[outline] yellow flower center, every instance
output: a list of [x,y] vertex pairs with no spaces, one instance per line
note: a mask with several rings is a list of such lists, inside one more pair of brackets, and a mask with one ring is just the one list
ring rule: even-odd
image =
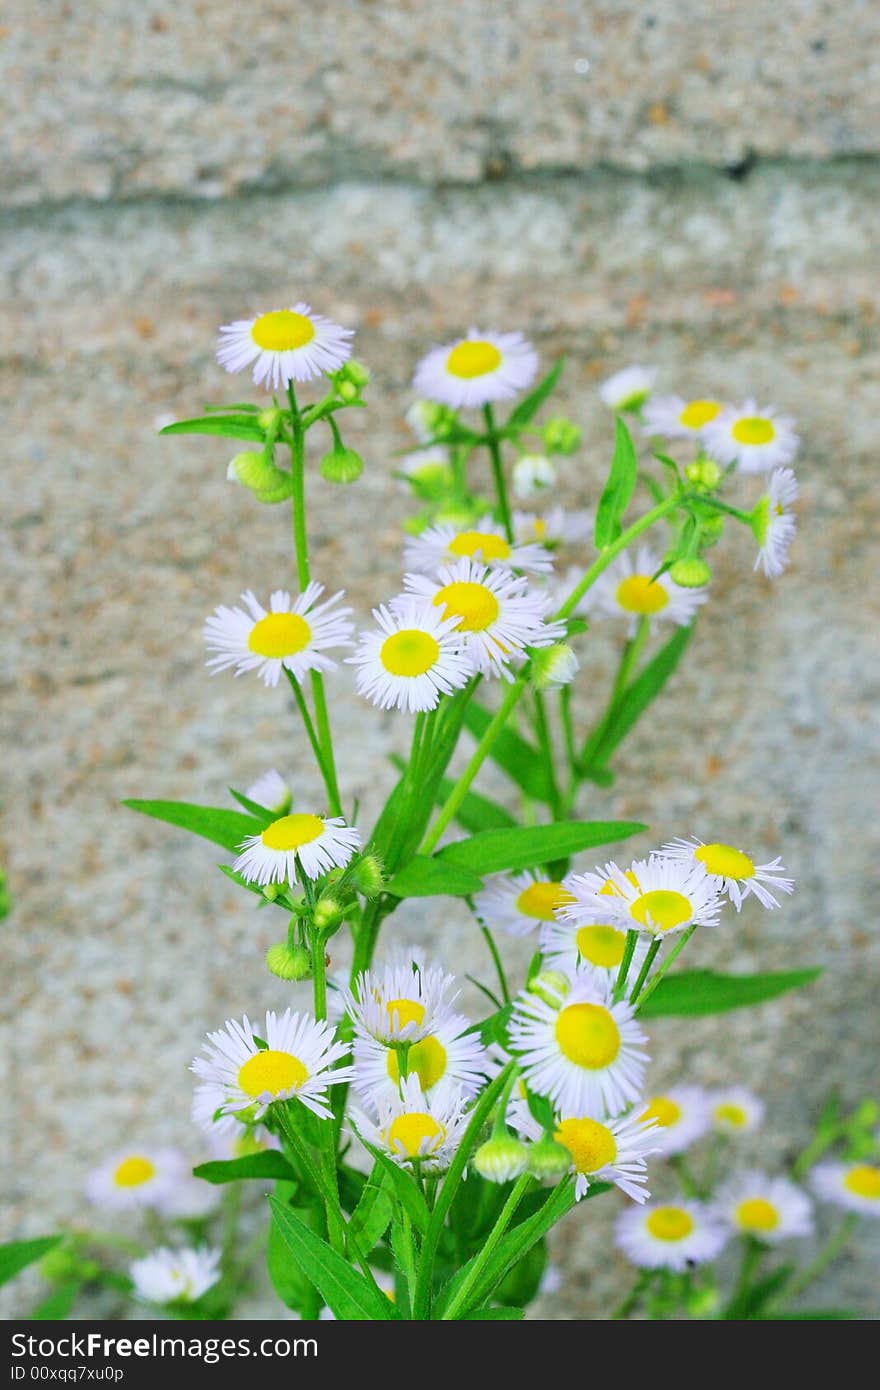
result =
[[467,530],[456,535],[448,546],[449,553],[458,557],[466,557],[470,558],[479,553],[484,561],[508,559],[512,548],[502,535],[474,530]]
[[555,1026],[555,1036],[563,1055],[577,1065],[588,1070],[598,1070],[609,1066],[616,1058],[620,1049],[620,1034],[616,1023],[610,1012],[604,1006],[578,1002],[563,1008],[558,1015]]
[[655,1239],[671,1242],[679,1241],[690,1235],[694,1228],[694,1221],[690,1214],[682,1208],[671,1206],[660,1206],[650,1213],[646,1221],[646,1228]]
[[292,813],[276,820],[260,833],[262,844],[268,849],[278,851],[295,851],[304,845],[312,842],[322,834],[324,825],[320,817],[307,813]]
[[155,1165],[148,1159],[139,1155],[133,1155],[124,1159],[116,1168],[113,1175],[113,1181],[116,1186],[124,1188],[130,1188],[139,1186],[149,1181],[156,1173]]
[[544,921],[555,921],[555,909],[565,904],[575,902],[574,896],[558,881],[535,881],[519,894],[516,900],[516,908],[522,915]]
[[457,618],[457,630],[471,632],[485,631],[497,618],[500,610],[498,601],[494,594],[482,584],[466,581],[455,581],[440,589],[433,599],[433,606],[445,606],[445,618]]
[[[615,895],[621,895],[621,891],[612,879],[608,879],[599,891],[600,895],[614,896]],[[639,887],[637,879],[632,870],[625,870],[624,876],[638,891]]]
[[411,1158],[418,1158],[422,1152],[422,1141],[428,1139],[427,1152],[435,1150],[441,1144],[446,1133],[445,1127],[427,1112],[413,1112],[400,1115],[394,1119],[388,1129],[386,1138],[389,1149],[401,1151]]
[[740,1128],[746,1125],[748,1117],[743,1108],[731,1102],[723,1102],[715,1107],[714,1114],[716,1120],[736,1128]]
[[385,669],[393,676],[415,677],[422,675],[434,665],[440,655],[440,647],[434,637],[419,629],[404,629],[388,637],[383,644],[380,653],[380,660]]
[[863,1164],[850,1169],[844,1178],[844,1186],[855,1195],[874,1200],[880,1200],[880,1167],[868,1164]]
[[770,443],[775,437],[775,429],[772,421],[762,417],[743,417],[735,422],[731,431],[734,438],[738,443],[748,446],[756,446]]
[[547,534],[547,523],[545,519],[541,517],[535,517],[533,520],[533,533],[537,541],[544,541]]
[[680,892],[669,890],[653,890],[639,896],[631,905],[630,913],[634,920],[653,931],[664,932],[672,929],[689,920],[692,915],[692,909],[689,900]]
[[[407,1072],[418,1076],[423,1093],[436,1084],[445,1075],[447,1060],[446,1048],[433,1036],[429,1036],[411,1045],[407,1058]],[[396,1050],[392,1048],[387,1051],[387,1069],[389,1077],[397,1084],[400,1079],[399,1063]]]
[[779,1215],[777,1209],[767,1200],[763,1198],[751,1198],[740,1203],[736,1210],[736,1219],[741,1228],[751,1231],[767,1232],[776,1228],[779,1223]]
[[250,332],[254,342],[263,350],[278,352],[297,349],[309,343],[315,337],[315,329],[311,320],[306,316],[287,310],[268,312],[256,319]]
[[281,658],[292,655],[304,649],[311,639],[311,629],[308,623],[296,613],[280,612],[268,614],[256,622],[248,637],[248,647],[252,652],[268,658]]
[[679,423],[686,429],[699,430],[718,416],[722,408],[720,402],[709,400],[695,400],[688,403],[679,415]]
[[575,1118],[561,1121],[553,1137],[571,1153],[575,1169],[580,1173],[593,1173],[614,1162],[617,1154],[617,1146],[613,1135],[607,1127],[589,1118]]
[[616,595],[618,604],[627,611],[643,615],[650,615],[661,611],[669,602],[668,594],[662,585],[652,579],[650,575],[631,575],[619,584]]
[[643,1124],[653,1119],[658,1126],[667,1127],[674,1124],[680,1119],[682,1114],[681,1107],[668,1097],[662,1095],[651,1098],[647,1107],[640,1117]]
[[256,1098],[267,1093],[274,1097],[299,1088],[309,1077],[308,1070],[297,1057],[287,1052],[265,1049],[257,1052],[244,1063],[238,1072],[238,1085],[247,1095]]
[[472,379],[489,373],[497,369],[502,360],[501,353],[492,343],[484,340],[467,340],[455,346],[448,355],[446,366],[449,374],[465,379]]
[[580,956],[594,966],[609,969],[619,965],[622,961],[625,943],[625,934],[609,925],[591,925],[579,928],[576,935],[576,944]]
[[420,1026],[425,1016],[425,1006],[419,1002],[404,998],[386,1001],[386,1008],[392,1028],[401,1030],[413,1021]]
[[728,845],[714,843],[702,846],[694,851],[694,858],[704,865],[708,873],[735,879],[751,878],[756,870],[752,860],[742,852]]

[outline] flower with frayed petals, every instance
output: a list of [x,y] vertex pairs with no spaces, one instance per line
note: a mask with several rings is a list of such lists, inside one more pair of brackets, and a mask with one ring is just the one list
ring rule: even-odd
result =
[[741,850],[729,845],[718,843],[706,843],[694,836],[688,839],[678,838],[663,846],[661,853],[666,857],[687,864],[699,864],[715,880],[718,891],[726,893],[738,912],[746,896],[753,895],[767,910],[779,907],[778,901],[768,889],[772,888],[790,895],[794,890],[794,880],[784,877],[785,869],[778,857],[765,864],[757,864]]
[[828,1160],[816,1165],[811,1172],[809,1180],[813,1190],[820,1199],[833,1203],[849,1211],[872,1217],[880,1217],[880,1168],[877,1164],[863,1161],[847,1162]]
[[[605,920],[588,922],[569,920],[557,915],[542,926],[539,945],[547,967],[573,974],[577,971],[594,972],[605,980],[616,981],[625,951],[626,930],[616,923],[609,922],[605,913]],[[626,978],[634,982],[638,975],[649,945],[641,936],[636,945]]]
[[160,1247],[143,1258],[133,1262],[129,1268],[135,1296],[150,1303],[160,1305],[194,1302],[219,1281],[221,1252],[210,1247],[174,1249]]
[[686,626],[690,624],[699,606],[707,600],[706,588],[686,588],[675,583],[667,573],[657,574],[661,564],[660,559],[646,547],[639,547],[634,558],[629,551],[622,552],[608,567],[585,596],[587,602],[581,610],[591,617],[624,617],[628,619],[630,635],[634,634],[640,619],[644,618]]
[[321,604],[317,602],[325,587],[313,580],[294,601],[286,590],[271,593],[268,612],[249,590],[241,595],[245,609],[220,606],[205,624],[204,635],[208,649],[219,653],[206,663],[215,672],[234,667],[236,675],[255,670],[267,686],[276,686],[284,668],[300,683],[309,670],[330,671],[338,663],[324,654],[330,648],[351,646],[352,624],[347,620],[348,608],[331,611],[343,596],[343,590]]
[[491,877],[484,888],[474,896],[474,908],[477,915],[487,927],[500,929],[514,936],[524,936],[542,924],[555,921],[556,908],[575,900],[562,882],[549,880],[530,870],[516,875],[502,874]]
[[648,435],[660,435],[666,438],[704,438],[706,432],[721,416],[724,410],[724,403],[711,399],[699,399],[685,400],[681,396],[656,396],[646,405],[643,416],[644,429]]
[[706,428],[705,441],[708,452],[721,466],[736,462],[740,472],[761,472],[791,463],[797,453],[799,442],[792,419],[778,414],[774,408],[759,408],[754,399],[748,399],[741,408],[728,408]]
[[272,822],[258,834],[246,837],[241,846],[241,851],[232,868],[246,880],[264,886],[271,883],[296,883],[302,875],[313,880],[336,868],[344,868],[361,845],[360,833],[355,828],[346,826],[342,817],[323,817],[310,813],[297,812],[283,816]]
[[733,1176],[718,1189],[713,1206],[720,1219],[726,1222],[732,1231],[743,1236],[749,1236],[769,1245],[774,1245],[788,1238],[810,1236],[813,1230],[812,1205],[801,1189],[785,1177],[773,1177],[754,1169]]
[[[518,510],[512,513],[512,526],[515,539],[519,544],[537,543],[552,550],[564,544],[586,544],[591,540],[595,520],[591,512],[581,509],[567,510],[561,506],[555,506],[539,514]],[[582,571],[576,570],[572,583],[568,585],[567,594],[582,575]]]
[[404,552],[404,566],[415,572],[433,575],[465,558],[490,567],[549,573],[553,565],[552,556],[542,543],[512,544],[506,539],[503,527],[487,516],[465,530],[449,524],[434,525],[407,541]]
[[191,1166],[180,1151],[170,1148],[141,1147],[120,1150],[109,1157],[90,1173],[85,1184],[85,1194],[89,1202],[110,1212],[147,1208],[159,1209],[177,1186],[189,1175]]
[[611,990],[594,977],[576,976],[561,1008],[556,1008],[530,992],[523,992],[516,998],[509,1026],[510,1049],[517,1054],[524,1078],[531,1089],[549,1098],[560,1112],[603,1119],[607,1115],[616,1115],[640,1098],[647,1057],[641,1045],[647,1040],[627,1002],[611,1003]]
[[354,1119],[358,1136],[388,1155],[402,1167],[417,1163],[422,1172],[433,1173],[444,1171],[450,1164],[467,1125],[464,1099],[459,1092],[441,1089],[430,1096],[424,1095],[417,1075],[402,1078],[399,1091],[379,1098],[377,1122],[364,1112],[356,1113]]
[[427,964],[419,952],[414,952],[412,958],[400,956],[381,966],[363,972],[358,976],[353,990],[341,987],[340,992],[346,1012],[354,1024],[356,1035],[377,1040],[387,1046],[399,1042],[416,1043],[432,1034],[443,1020],[450,1015],[457,992],[452,993],[457,981],[439,966]]
[[393,708],[410,713],[436,709],[440,697],[464,686],[472,675],[472,664],[463,652],[455,618],[444,618],[438,608],[413,597],[406,603],[400,603],[393,612],[382,606],[372,612],[379,629],[361,633],[357,652],[345,661],[358,667],[356,681],[358,691],[381,709]]
[[601,401],[612,411],[638,411],[644,404],[652,392],[657,373],[657,368],[632,365],[617,372],[602,382],[599,389]]
[[[422,575],[406,574],[404,582],[407,593],[428,601],[440,610],[443,617],[456,620],[456,631],[475,671],[487,677],[493,675],[513,679],[508,664],[512,657],[521,657],[527,647],[547,647],[565,636],[565,624],[545,622],[551,604],[546,596],[527,592],[527,580],[506,570],[492,570],[465,558],[452,567],[442,569],[435,580]],[[404,602],[405,595],[391,601],[392,610]]]
[[770,476],[767,492],[761,497],[751,513],[752,530],[759,547],[754,566],[755,570],[761,569],[768,578],[775,578],[782,574],[788,564],[788,553],[797,528],[796,517],[788,510],[798,497],[799,487],[793,471],[789,468],[776,468]]
[[650,1196],[644,1185],[647,1179],[645,1156],[657,1150],[656,1131],[653,1125],[632,1116],[620,1119],[606,1119],[604,1123],[587,1116],[564,1114],[558,1122],[553,1138],[572,1155],[572,1170],[577,1175],[575,1192],[577,1201],[586,1196],[590,1186],[596,1182],[612,1183],[638,1203],[644,1203]]
[[523,454],[516,461],[512,469],[513,488],[516,496],[524,501],[538,496],[557,482],[557,471],[553,462],[544,455],[532,454]]
[[742,1086],[731,1086],[714,1090],[709,1093],[710,1116],[713,1129],[719,1133],[730,1134],[750,1133],[760,1127],[766,1109],[763,1101],[747,1088]]
[[501,334],[493,332],[484,333],[472,328],[465,337],[445,346],[433,349],[419,362],[412,386],[421,395],[454,408],[483,406],[491,402],[509,399],[530,386],[537,372],[538,358],[531,344],[518,332]]
[[567,920],[586,923],[604,915],[627,929],[664,937],[683,930],[692,925],[717,926],[722,903],[716,880],[699,864],[652,854],[648,860],[634,861],[628,871],[622,871],[614,862],[593,873],[569,875],[565,883],[577,901],[560,909],[560,915]]
[[239,372],[253,363],[253,381],[275,391],[292,381],[306,382],[337,370],[350,357],[353,332],[312,311],[308,304],[298,303],[291,309],[272,310],[249,320],[240,320],[221,327],[217,360],[229,372]]
[[666,1157],[682,1153],[709,1131],[711,1123],[708,1094],[700,1087],[683,1085],[669,1088],[664,1092],[652,1095],[645,1100],[644,1109],[639,1107],[641,1121],[645,1123],[653,1122],[656,1127],[654,1133],[657,1151]]
[[713,1260],[722,1250],[728,1239],[728,1229],[713,1211],[700,1202],[687,1200],[674,1204],[650,1202],[641,1207],[627,1208],[618,1218],[615,1225],[615,1242],[632,1264],[649,1269],[663,1268],[680,1272],[692,1266]]
[[[465,1100],[475,1095],[498,1069],[476,1033],[468,1032],[472,1022],[464,1016],[442,1010],[434,1014],[431,1033],[408,1045],[405,1074],[417,1076],[424,1095],[433,1097],[443,1091],[459,1091]],[[400,1082],[401,1051],[399,1046],[386,1045],[370,1035],[357,1034],[354,1044],[355,1089],[364,1105],[374,1114],[382,1099],[391,1100],[398,1091]]]
[[194,1058],[191,1068],[202,1086],[207,1086],[219,1102],[216,1109],[232,1115],[246,1110],[249,1119],[259,1119],[274,1102],[297,1099],[318,1116],[328,1118],[327,1087],[354,1080],[351,1067],[333,1068],[336,1062],[349,1056],[349,1048],[337,1040],[334,1027],[305,1014],[295,1013],[288,1008],[280,1015],[267,1010],[259,1044],[249,1019],[227,1021],[225,1028],[209,1034],[205,1056]]
[[290,809],[292,802],[292,790],[278,771],[273,768],[265,773],[247,788],[245,795],[248,799],[274,815],[283,815]]

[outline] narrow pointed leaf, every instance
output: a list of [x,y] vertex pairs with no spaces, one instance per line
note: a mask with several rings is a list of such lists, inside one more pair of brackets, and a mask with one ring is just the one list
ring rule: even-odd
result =
[[387,1297],[299,1219],[291,1209],[274,1197],[269,1197],[272,1215],[282,1239],[299,1265],[305,1269],[338,1320],[398,1320],[397,1310]]
[[469,868],[460,866],[454,862],[446,863],[440,857],[416,856],[385,885],[385,891],[398,898],[426,897],[439,895],[468,896],[480,890],[482,886],[482,879]]
[[595,527],[595,542],[597,549],[602,550],[618,539],[622,532],[621,521],[632,496],[638,473],[637,457],[631,437],[622,419],[618,416],[616,420],[615,446],[608,478],[597,508]]
[[221,1184],[250,1179],[269,1181],[277,1180],[290,1182],[295,1180],[296,1174],[282,1154],[274,1149],[229,1160],[210,1161],[194,1167],[192,1175],[213,1184]]
[[186,830],[221,846],[231,852],[236,852],[246,837],[260,833],[264,827],[263,823],[254,817],[222,808],[214,808],[174,801],[127,799],[122,804],[140,813]]
[[[539,749],[507,726],[500,733],[491,747],[489,756],[506,774],[517,785],[532,799],[546,803],[552,798],[553,790],[549,771]],[[468,730],[477,740],[482,736],[492,719],[492,714],[483,707],[472,700],[465,709],[463,723]]]
[[566,360],[560,356],[546,375],[531,392],[526,395],[512,411],[506,423],[505,428],[527,424],[533,418],[544,403],[552,394],[561,376]]
[[822,967],[791,971],[744,975],[727,975],[708,970],[677,972],[664,977],[651,995],[637,1011],[642,1017],[681,1016],[704,1016],[756,1005],[813,982],[821,975]]
[[641,823],[622,821],[602,821],[592,822],[564,821],[545,825],[488,830],[446,846],[438,852],[436,859],[445,865],[452,865],[485,875],[503,871],[513,872],[560,860],[587,849],[621,840],[645,830],[646,826]]
[[55,1235],[24,1240],[16,1240],[0,1245],[0,1285],[6,1283],[31,1264],[42,1258],[63,1240],[63,1236]]
[[686,627],[680,627],[648,663],[626,689],[613,707],[594,739],[590,740],[583,761],[585,774],[595,777],[652,702],[658,695],[675,671],[695,629],[692,624]]
[[263,443],[265,438],[264,433],[255,420],[247,415],[233,415],[213,414],[207,416],[173,423],[159,430],[160,435],[179,435],[200,434]]

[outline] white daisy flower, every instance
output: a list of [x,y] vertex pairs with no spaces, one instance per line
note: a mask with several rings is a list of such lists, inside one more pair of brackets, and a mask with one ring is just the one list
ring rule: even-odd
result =
[[440,697],[464,686],[472,675],[472,663],[463,653],[455,618],[444,619],[438,608],[414,598],[392,611],[383,606],[372,611],[379,630],[361,632],[358,652],[345,661],[358,667],[356,681],[358,691],[381,709],[393,708],[410,713],[432,710],[437,707]]
[[764,864],[757,864],[740,849],[721,843],[706,843],[696,837],[685,839],[679,837],[663,846],[661,853],[666,857],[687,864],[698,863],[716,882],[717,891],[726,893],[738,912],[745,898],[752,894],[767,910],[779,907],[778,901],[769,890],[790,894],[794,891],[794,880],[784,877],[785,869],[778,857]]
[[483,889],[474,896],[474,908],[477,915],[487,927],[500,929],[513,936],[524,936],[542,923],[555,922],[555,908],[574,899],[562,882],[549,880],[531,870],[513,875],[501,874],[490,877]]
[[415,951],[410,954],[397,956],[384,965],[363,972],[358,976],[353,990],[343,986],[340,990],[346,1012],[353,1022],[357,1036],[375,1039],[387,1046],[399,1042],[415,1043],[433,1034],[441,1022],[452,1014],[452,1006],[458,994],[455,978],[445,972],[441,966],[428,964],[421,952]]
[[728,408],[706,428],[705,439],[707,450],[720,465],[736,462],[740,472],[761,472],[791,463],[798,450],[799,438],[795,431],[793,419],[778,414],[774,408],[760,408],[753,399],[748,399],[741,408]]
[[404,1166],[417,1162],[424,1173],[442,1172],[448,1167],[457,1149],[467,1124],[464,1097],[454,1091],[441,1089],[429,1097],[423,1093],[417,1075],[409,1075],[401,1081],[399,1091],[378,1098],[378,1120],[374,1122],[365,1112],[355,1113],[354,1120],[358,1133],[370,1144],[386,1153],[399,1165]]
[[[468,1099],[475,1095],[497,1068],[476,1033],[466,1031],[471,1027],[470,1019],[460,1015],[442,1012],[435,1016],[432,1032],[409,1045],[406,1062],[407,1074],[416,1076],[425,1095],[430,1096],[451,1090]],[[354,1043],[355,1088],[363,1103],[374,1112],[383,1099],[390,1101],[398,1091],[401,1078],[399,1047],[385,1045],[370,1035],[358,1034]]]
[[761,1125],[765,1111],[764,1102],[746,1087],[736,1085],[728,1087],[715,1089],[709,1093],[709,1104],[712,1127],[718,1132],[726,1134],[751,1133]]
[[809,1182],[819,1198],[861,1215],[880,1217],[880,1168],[877,1164],[863,1161],[847,1162],[829,1160],[818,1164],[811,1170]]
[[285,386],[291,381],[306,382],[339,369],[350,356],[353,332],[312,311],[308,304],[298,303],[291,309],[274,310],[248,320],[240,320],[221,327],[217,360],[229,372],[239,372],[253,363],[253,381],[272,390]]
[[248,1118],[259,1119],[273,1102],[296,1099],[321,1118],[332,1115],[327,1103],[327,1087],[354,1080],[351,1067],[334,1068],[335,1062],[350,1056],[348,1047],[336,1039],[335,1029],[325,1021],[318,1021],[305,1014],[295,1013],[288,1008],[280,1015],[267,1010],[259,1044],[249,1019],[227,1021],[224,1029],[208,1034],[207,1056],[194,1058],[191,1068],[201,1084],[209,1088],[225,1113],[247,1112]]
[[735,1175],[718,1189],[713,1204],[715,1212],[736,1234],[753,1237],[771,1246],[789,1238],[808,1236],[813,1232],[812,1205],[801,1189],[785,1177],[772,1177],[760,1171],[753,1170]]
[[[594,514],[584,509],[567,510],[561,506],[554,506],[539,514],[514,509],[512,516],[512,527],[515,539],[520,544],[538,543],[552,550],[564,544],[585,544],[591,542],[594,525]],[[570,592],[577,580],[582,577],[582,570],[573,571],[574,577],[565,593]]]
[[599,390],[600,396],[604,404],[613,411],[636,411],[646,402],[653,389],[657,374],[657,368],[632,365],[617,372],[601,383]]
[[175,1250],[165,1247],[160,1247],[147,1256],[132,1263],[129,1268],[135,1296],[150,1303],[160,1305],[195,1302],[220,1279],[221,1250],[213,1248],[187,1248]]
[[268,612],[249,590],[241,595],[245,609],[219,606],[205,624],[204,635],[207,647],[219,654],[206,663],[215,672],[234,667],[236,675],[255,670],[267,686],[276,687],[284,668],[300,683],[309,670],[327,671],[335,669],[337,662],[323,654],[330,648],[351,646],[352,625],[346,618],[352,609],[345,608],[331,611],[343,596],[343,590],[321,604],[317,602],[325,587],[313,580],[293,602],[288,592],[279,590],[271,593]]
[[[406,591],[437,606],[445,618],[456,618],[456,629],[476,672],[488,677],[493,675],[512,679],[508,664],[513,657],[521,657],[527,647],[545,647],[565,637],[565,624],[545,622],[551,603],[545,595],[528,592],[525,576],[516,576],[506,570],[492,570],[465,558],[452,567],[442,569],[436,579],[409,573],[403,578]],[[392,610],[402,603],[403,596],[391,602]]]
[[639,547],[634,557],[625,549],[607,568],[584,597],[586,601],[581,610],[591,617],[626,617],[629,621],[629,635],[633,635],[640,619],[644,617],[686,626],[692,621],[697,610],[707,600],[706,588],[686,588],[675,583],[666,571],[654,578],[661,564],[660,559],[646,547]]
[[713,1212],[702,1203],[687,1200],[674,1204],[651,1202],[641,1207],[627,1208],[617,1219],[615,1227],[615,1242],[629,1260],[640,1267],[650,1269],[661,1268],[682,1272],[693,1266],[713,1260],[721,1251],[728,1239],[728,1230]]
[[632,1116],[602,1122],[586,1116],[564,1114],[559,1120],[553,1137],[572,1154],[572,1169],[577,1175],[575,1193],[577,1201],[586,1196],[590,1186],[595,1182],[612,1183],[638,1203],[644,1203],[650,1195],[644,1185],[647,1179],[646,1156],[657,1151],[655,1126]]
[[797,528],[796,517],[788,510],[798,497],[799,487],[793,471],[789,468],[775,468],[770,477],[767,492],[761,497],[752,512],[751,522],[753,533],[759,546],[759,551],[754,564],[754,570],[760,569],[770,578],[777,578],[785,569],[788,562],[788,553]]
[[538,496],[557,482],[557,469],[551,460],[543,455],[523,454],[514,463],[512,471],[513,489],[516,496],[524,501]]
[[709,427],[721,417],[725,406],[722,402],[712,399],[698,399],[686,400],[679,395],[653,397],[646,405],[643,414],[643,426],[648,435],[661,435],[667,438],[704,438]]
[[262,886],[271,883],[295,883],[303,876],[313,880],[336,868],[344,868],[361,845],[360,833],[355,827],[347,827],[342,817],[323,817],[310,813],[299,812],[283,816],[272,822],[259,833],[245,838],[241,846],[242,852],[234,862],[233,869],[249,882],[255,882]]
[[[454,481],[454,475],[449,450],[444,446],[435,446],[411,452],[400,459],[397,464],[397,470],[413,483],[419,492],[435,497],[441,496],[452,488]],[[401,485],[406,489],[406,482]]]
[[[582,923],[555,917],[542,926],[539,944],[547,967],[573,974],[577,971],[593,972],[602,978],[615,982],[623,959],[626,941],[626,929],[609,921]],[[627,980],[636,980],[648,949],[648,941],[640,935],[627,974]]]
[[88,1175],[85,1185],[85,1194],[89,1202],[110,1212],[148,1208],[159,1209],[172,1191],[190,1174],[190,1164],[181,1152],[172,1148],[139,1147],[119,1150],[106,1159]]
[[670,1088],[663,1093],[650,1096],[640,1114],[640,1118],[643,1123],[653,1122],[656,1127],[654,1135],[656,1149],[666,1158],[683,1152],[707,1133],[711,1125],[711,1117],[707,1093],[700,1087],[683,1085]]
[[594,977],[575,977],[560,1009],[531,993],[523,992],[515,1000],[509,1027],[510,1050],[517,1052],[525,1081],[533,1091],[548,1096],[559,1112],[600,1119],[617,1115],[641,1096],[647,1056],[641,1045],[647,1040],[627,1002],[611,1003],[611,990]]
[[421,395],[454,408],[482,406],[494,401],[509,399],[530,386],[537,372],[538,358],[531,344],[518,332],[501,334],[493,332],[484,333],[472,328],[465,337],[445,346],[431,349],[418,365],[413,382],[414,389]]
[[489,567],[548,573],[553,569],[552,555],[542,543],[512,544],[507,541],[503,528],[489,516],[464,529],[448,524],[435,525],[407,540],[404,551],[404,567],[415,572],[433,575],[465,558]]
[[588,923],[606,915],[623,927],[665,937],[693,925],[717,926],[723,902],[715,879],[699,864],[652,854],[648,860],[635,861],[625,873],[614,862],[593,873],[568,875],[566,885],[577,901],[559,908],[561,917],[576,923]]
[[292,791],[277,769],[271,768],[247,788],[245,794],[248,799],[274,815],[284,815],[289,811],[292,803]]

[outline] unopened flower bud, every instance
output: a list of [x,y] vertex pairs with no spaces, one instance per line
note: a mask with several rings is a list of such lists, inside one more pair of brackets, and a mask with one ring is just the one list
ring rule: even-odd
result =
[[553,417],[544,424],[543,435],[544,448],[551,454],[570,455],[577,449],[581,439],[581,432],[578,426],[573,422],[564,417]]
[[299,981],[308,978],[311,972],[311,959],[309,951],[301,946],[291,946],[286,942],[273,944],[267,951],[265,959],[268,970],[279,978],[290,981]]
[[550,1138],[545,1138],[529,1146],[528,1154],[528,1169],[537,1178],[544,1181],[560,1179],[570,1170],[572,1163],[571,1153],[562,1145]]
[[359,392],[358,387],[351,382],[347,381],[340,381],[337,386],[337,393],[343,401],[349,403],[357,399]]
[[549,458],[538,454],[524,454],[515,462],[512,472],[514,490],[518,498],[525,500],[531,499],[554,485],[557,479],[557,470]]
[[361,476],[364,466],[362,458],[353,450],[346,448],[336,448],[325,454],[320,463],[320,474],[326,481],[336,484],[349,484],[354,482]]
[[48,1252],[39,1263],[39,1272],[49,1283],[63,1283],[78,1277],[81,1269],[81,1262],[69,1247],[65,1245],[61,1245]]
[[355,388],[355,393],[358,394],[368,384],[370,377],[368,369],[362,364],[352,359],[346,363],[333,375],[338,387],[345,385]]
[[283,417],[282,412],[278,407],[270,407],[260,412],[257,416],[257,423],[259,427],[266,435],[274,438],[277,434]]
[[570,991],[570,981],[566,975],[561,972],[553,970],[544,970],[534,976],[527,986],[527,990],[541,999],[551,1007],[559,1009]]
[[271,902],[276,901],[285,886],[278,883],[269,883],[263,886],[262,891],[264,898]]
[[684,472],[687,480],[696,486],[709,490],[714,489],[718,484],[722,476],[722,470],[715,461],[707,457],[701,457],[686,465]]
[[539,690],[558,689],[572,681],[579,667],[579,662],[572,648],[564,643],[558,643],[549,647],[534,650],[530,671],[530,679],[535,689]]
[[509,1181],[521,1175],[526,1169],[529,1153],[525,1144],[511,1136],[500,1135],[490,1139],[477,1150],[472,1159],[472,1165],[477,1172],[488,1181],[502,1183]]
[[350,875],[349,880],[354,888],[369,899],[377,897],[382,890],[384,883],[384,874],[379,860],[373,855],[364,855],[357,863]]
[[323,932],[341,920],[345,910],[344,906],[336,898],[326,895],[321,897],[315,905],[312,916],[314,924],[317,930]]
[[236,481],[251,492],[261,503],[270,504],[285,500],[292,495],[293,484],[291,474],[277,467],[265,453],[245,452],[234,457],[228,466],[227,477],[230,481]]
[[671,580],[681,587],[691,589],[701,588],[708,584],[712,577],[712,571],[706,562],[699,557],[696,556],[675,561],[668,572]]

